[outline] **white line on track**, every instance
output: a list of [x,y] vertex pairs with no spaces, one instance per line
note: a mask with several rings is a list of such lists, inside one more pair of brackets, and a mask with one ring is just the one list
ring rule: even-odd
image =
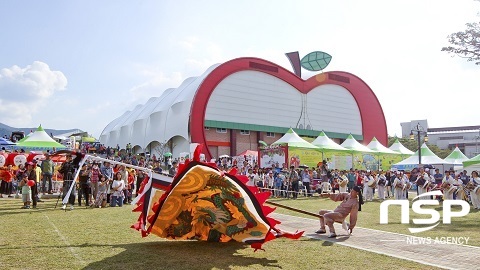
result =
[[87,264],[80,256],[75,250],[75,248],[71,246],[71,245],[69,242],[63,235],[56,226],[49,218],[48,216],[44,214],[45,217],[50,224],[54,229],[54,230],[60,238],[68,248],[73,255],[82,266],[88,265]]

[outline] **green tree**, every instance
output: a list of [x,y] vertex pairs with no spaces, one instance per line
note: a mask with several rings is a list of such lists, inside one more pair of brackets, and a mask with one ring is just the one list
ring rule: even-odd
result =
[[[448,41],[451,45],[443,48],[440,50],[455,54],[470,61],[475,61],[475,65],[480,65],[480,22],[475,22],[473,23],[467,23],[466,25],[467,29],[466,30],[450,34],[448,37]],[[479,2],[480,0],[474,0]]]

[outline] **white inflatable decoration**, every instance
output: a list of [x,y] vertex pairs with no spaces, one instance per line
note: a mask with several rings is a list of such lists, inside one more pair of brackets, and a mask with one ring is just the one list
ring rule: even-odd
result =
[[27,158],[26,156],[22,154],[19,154],[15,156],[13,161],[14,161],[15,166],[23,165],[27,162]]
[[6,157],[4,155],[0,155],[0,167],[3,167],[5,165],[6,161]]

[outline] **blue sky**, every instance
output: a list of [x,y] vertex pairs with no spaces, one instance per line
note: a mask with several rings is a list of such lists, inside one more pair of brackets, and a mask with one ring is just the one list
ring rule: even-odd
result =
[[[292,70],[285,52],[299,51],[301,57],[313,51],[321,50],[330,54],[334,57],[327,69],[350,72],[362,78],[374,91],[382,105],[386,117],[389,135],[401,134],[400,123],[418,119],[428,119],[430,127],[479,125],[479,105],[480,66],[440,51],[443,46],[447,46],[447,36],[452,32],[464,30],[467,22],[479,21],[480,2],[469,0],[428,0],[299,1],[42,1],[0,1],[0,122],[16,127],[35,127],[41,124],[45,128],[62,129],[79,128],[99,137],[104,127],[124,112],[144,103],[152,96],[160,96],[164,89],[179,86],[184,79],[202,74],[209,66],[239,57],[260,57]],[[304,71],[302,77],[306,79],[314,74]]]

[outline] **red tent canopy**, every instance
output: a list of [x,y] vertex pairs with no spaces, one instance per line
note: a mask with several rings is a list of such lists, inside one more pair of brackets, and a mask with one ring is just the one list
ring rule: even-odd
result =
[[258,157],[258,151],[248,150],[245,151],[237,155],[238,156],[253,156]]

